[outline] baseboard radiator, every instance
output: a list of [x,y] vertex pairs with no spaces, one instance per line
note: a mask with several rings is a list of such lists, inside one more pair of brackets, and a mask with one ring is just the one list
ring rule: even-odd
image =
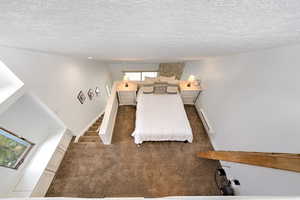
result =
[[209,123],[207,118],[205,114],[203,109],[201,108],[197,110],[199,111],[198,112],[202,122],[205,129],[208,134],[213,133],[213,130],[210,124]]

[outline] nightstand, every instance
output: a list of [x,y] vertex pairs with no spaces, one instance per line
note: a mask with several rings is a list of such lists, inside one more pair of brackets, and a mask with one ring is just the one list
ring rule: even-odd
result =
[[192,84],[191,85],[190,87],[187,86],[188,82],[189,81],[180,81],[180,91],[182,99],[184,104],[187,104],[194,105],[201,90],[200,86],[196,86]]
[[136,105],[136,101],[137,85],[136,83],[128,82],[128,87],[125,87],[125,84],[122,82],[118,84],[117,90],[119,102],[119,105]]

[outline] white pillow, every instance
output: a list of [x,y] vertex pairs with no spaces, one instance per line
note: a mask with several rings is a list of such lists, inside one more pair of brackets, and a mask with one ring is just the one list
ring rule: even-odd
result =
[[155,77],[145,77],[144,81],[148,81],[155,82],[159,81],[159,79]]
[[178,90],[179,89],[175,86],[168,86],[167,89],[167,93],[170,94],[177,94]]
[[154,92],[154,87],[152,86],[146,86],[141,89],[143,89],[143,93],[146,94],[150,94]]
[[169,83],[167,84],[174,85],[179,85],[179,80],[171,80],[167,81]]
[[155,84],[154,89],[154,93],[157,94],[165,94],[166,92],[167,86],[164,84]]
[[166,82],[176,80],[176,77],[175,76],[169,77],[164,76],[160,76],[159,79],[159,81],[164,82]]
[[142,85],[147,86],[153,86],[153,85],[155,82],[151,80],[146,80],[142,82]]

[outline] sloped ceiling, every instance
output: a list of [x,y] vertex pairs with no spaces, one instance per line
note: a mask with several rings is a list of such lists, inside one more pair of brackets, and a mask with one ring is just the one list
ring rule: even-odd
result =
[[21,1],[15,0],[0,0],[0,45],[61,54],[85,58],[91,56],[98,60],[119,61],[171,61],[196,60],[203,57],[225,55],[291,44],[300,42],[300,0],[148,0],[25,0]]

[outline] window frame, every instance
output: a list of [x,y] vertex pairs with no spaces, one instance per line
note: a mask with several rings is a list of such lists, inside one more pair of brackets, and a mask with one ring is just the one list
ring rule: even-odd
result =
[[26,158],[34,146],[35,144],[22,137],[21,137],[14,133],[2,127],[0,127],[0,131],[1,130],[8,133],[13,136],[22,140],[29,144],[31,145],[22,153],[22,154],[18,159],[15,166],[13,167],[11,167],[3,165],[0,164],[0,167],[3,167],[16,170],[19,168]]
[[143,80],[142,79],[143,76],[141,75],[146,72],[156,72],[157,74],[156,78],[157,77],[159,76],[159,71],[157,70],[124,70],[122,72],[124,77],[125,75],[125,73],[140,73],[140,80],[132,80],[128,79],[131,81],[145,81]]

